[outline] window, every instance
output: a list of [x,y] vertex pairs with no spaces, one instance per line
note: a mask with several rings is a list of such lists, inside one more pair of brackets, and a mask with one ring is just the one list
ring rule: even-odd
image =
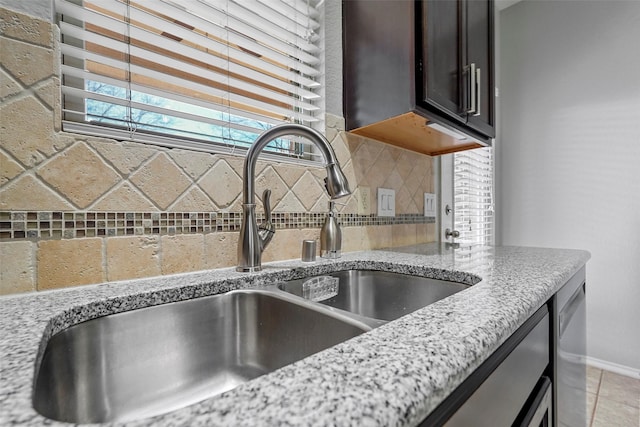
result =
[[493,148],[489,147],[465,151],[454,154],[454,182],[453,186],[454,202],[454,229],[460,231],[460,236],[458,240],[466,243],[491,245],[494,241],[493,176]]
[[[63,125],[66,130],[129,140],[223,152],[249,147],[261,132],[279,123],[292,122],[318,127],[322,124],[322,12],[316,6],[319,0],[114,0],[55,0],[62,37]],[[302,140],[281,138],[269,144],[271,151],[308,159],[311,149]]]

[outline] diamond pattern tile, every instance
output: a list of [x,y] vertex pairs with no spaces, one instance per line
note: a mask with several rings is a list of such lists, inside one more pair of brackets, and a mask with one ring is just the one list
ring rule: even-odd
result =
[[311,208],[309,212],[327,212],[328,210],[328,203],[330,199],[329,198],[327,194],[323,191],[318,199]]
[[225,157],[223,160],[227,162],[240,178],[243,174],[244,162],[244,157],[236,156],[228,156],[230,157]]
[[332,141],[332,146],[337,158],[340,165],[344,165],[351,159],[351,154],[348,148],[347,144],[343,139],[341,134]]
[[22,89],[20,85],[15,82],[13,78],[6,73],[0,69],[0,100],[12,95],[19,93]]
[[381,151],[380,144],[375,142],[367,142],[365,143],[361,143],[357,150],[352,155],[352,162],[357,178],[366,177],[373,166]]
[[25,175],[18,178],[7,185],[0,188],[0,209],[7,210],[25,210],[29,209],[42,210],[48,210],[52,209],[59,210],[70,210],[74,208],[70,204],[44,185],[41,181],[30,175]]
[[271,194],[270,202],[272,208],[278,205],[289,189],[286,184],[274,169],[274,168],[268,165],[256,178],[256,183],[255,188],[257,205],[262,206],[262,196],[265,189],[271,189]]
[[207,194],[218,207],[222,209],[227,208],[236,200],[242,189],[242,183],[241,179],[227,162],[223,160],[219,160],[199,181],[198,184],[203,191]]
[[4,152],[0,151],[0,185],[4,185],[8,181],[15,177],[25,170],[24,168],[7,156]]
[[280,164],[275,167],[276,172],[282,179],[289,188],[292,188],[307,170],[305,167],[288,164]]
[[115,142],[110,140],[92,140],[88,144],[97,151],[100,155],[120,172],[126,176],[130,174],[138,168],[141,164],[149,159],[157,150],[140,144],[119,142]]
[[294,194],[296,194],[306,210],[310,210],[321,197],[324,190],[317,182],[314,176],[307,171],[292,188]]
[[408,179],[417,163],[416,158],[418,157],[415,153],[403,150],[397,161],[396,167],[403,179]]
[[357,135],[347,132],[346,132],[342,135],[344,135],[345,141],[349,149],[349,150],[352,154],[356,152],[359,147],[366,139]]
[[[405,183],[404,179],[400,175],[396,168],[394,168],[386,180],[383,185],[385,189],[386,188],[395,189],[396,191],[402,188]],[[411,181],[412,179],[408,180]]]
[[341,167],[352,191],[359,186],[366,186],[365,182],[360,182],[356,176],[353,167],[351,160]]
[[23,165],[27,167],[34,167],[55,154],[57,150],[55,146],[53,135],[54,135],[53,121],[49,110],[32,96],[18,98],[14,101],[4,103],[0,108],[0,127],[2,134],[2,147],[11,154]]
[[215,211],[216,207],[206,194],[198,187],[195,186],[191,188],[171,206],[171,210],[174,211],[190,212]]
[[40,167],[37,172],[39,176],[56,190],[65,196],[79,208],[87,207],[121,180],[120,176],[110,167],[84,143],[78,143]]
[[300,212],[306,210],[302,204],[298,198],[292,193],[294,192],[289,191],[278,202],[273,209],[274,212]]
[[417,170],[420,168],[416,167],[411,175],[405,180],[403,180],[403,184],[411,195],[415,195],[417,191],[421,186],[424,181],[426,171]]
[[98,201],[91,209],[99,210],[142,211],[154,211],[158,209],[143,195],[128,182],[124,182],[112,190]]
[[179,150],[175,149],[168,152],[171,157],[189,176],[195,180],[199,179],[207,171],[216,163],[217,159],[215,155],[208,153],[198,152],[186,150]]
[[394,162],[396,162],[401,155],[405,150],[396,147],[390,146],[384,149],[388,151],[389,155]]
[[383,186],[385,181],[384,176],[380,175],[381,174],[376,174],[374,170],[372,170],[367,176],[366,183],[367,181],[367,186],[375,190],[376,192],[378,188],[388,188]]
[[161,209],[165,209],[173,203],[190,185],[191,181],[169,157],[164,153],[160,153],[149,162],[143,165],[129,180],[137,187],[150,199],[158,205]]

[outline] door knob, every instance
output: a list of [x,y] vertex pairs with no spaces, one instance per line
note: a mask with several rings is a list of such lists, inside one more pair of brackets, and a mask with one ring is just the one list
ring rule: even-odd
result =
[[448,228],[445,230],[445,236],[448,240],[449,237],[457,238],[460,237],[460,232],[456,230],[452,230]]

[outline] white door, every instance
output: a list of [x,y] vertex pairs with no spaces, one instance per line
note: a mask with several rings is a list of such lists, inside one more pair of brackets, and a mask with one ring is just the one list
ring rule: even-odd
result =
[[454,219],[454,154],[446,154],[438,157],[439,173],[435,173],[439,180],[439,212],[437,216],[437,222],[439,242],[447,242],[451,243],[454,239],[451,235],[447,235],[446,230],[453,231],[455,222]]
[[462,243],[474,245],[492,245],[494,241],[494,231],[493,156],[493,148],[480,148],[451,154],[439,156],[439,186],[440,194],[439,214],[437,220],[440,242],[451,243]]

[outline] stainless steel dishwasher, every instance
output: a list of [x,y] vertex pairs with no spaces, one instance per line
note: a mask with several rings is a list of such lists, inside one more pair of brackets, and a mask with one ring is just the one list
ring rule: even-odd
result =
[[555,338],[557,347],[555,366],[556,413],[557,427],[581,427],[587,425],[586,408],[586,301],[585,267],[575,274],[557,294],[556,299]]

